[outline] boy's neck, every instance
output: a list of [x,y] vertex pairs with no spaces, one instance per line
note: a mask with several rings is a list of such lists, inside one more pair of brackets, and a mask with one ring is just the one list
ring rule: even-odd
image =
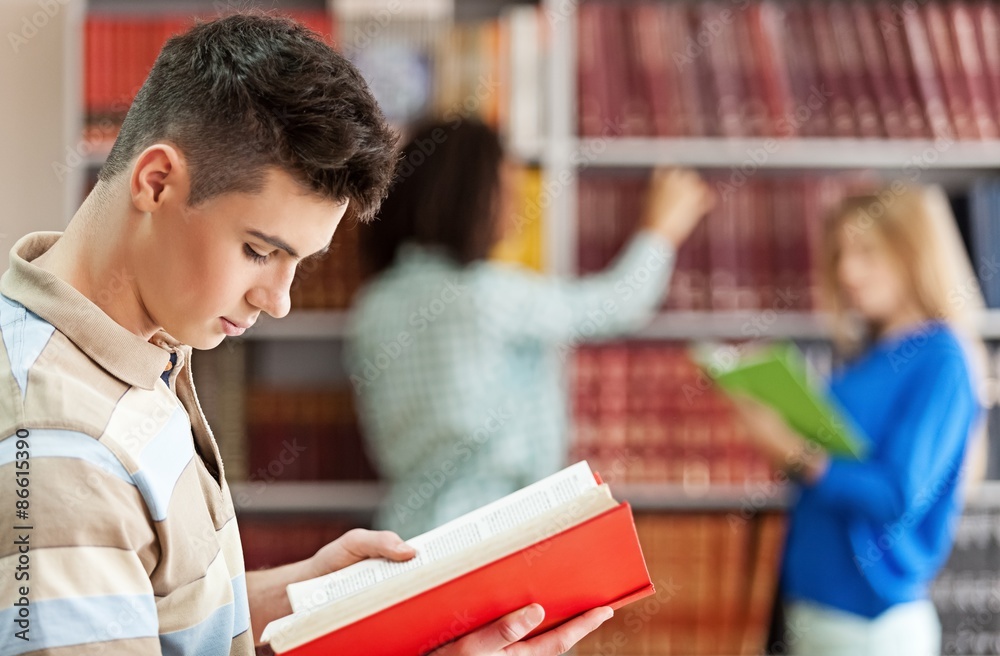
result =
[[56,276],[76,289],[120,325],[148,341],[159,329],[150,318],[143,305],[138,287],[135,264],[130,256],[135,250],[131,245],[135,237],[127,228],[130,222],[116,207],[109,211],[98,207],[99,203],[92,192],[75,214],[62,236],[50,249],[34,260],[32,264]]

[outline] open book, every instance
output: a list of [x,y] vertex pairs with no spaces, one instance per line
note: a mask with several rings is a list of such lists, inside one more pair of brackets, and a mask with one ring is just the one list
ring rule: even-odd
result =
[[739,358],[734,347],[724,347],[702,344],[692,350],[693,358],[723,391],[731,394],[742,393],[770,406],[780,414],[786,422],[800,434],[823,447],[829,453],[856,459],[864,458],[867,445],[851,418],[838,407],[835,400],[812,384],[805,359],[794,344],[782,343],[756,349]]
[[654,592],[637,537],[629,504],[616,502],[586,462],[582,462],[408,541],[418,555],[405,563],[373,558],[321,577],[289,585],[287,589],[294,613],[269,623],[261,637],[278,654],[305,655],[363,653],[369,656],[418,656],[533,602],[546,608],[545,621],[534,633],[546,631],[587,610],[604,604],[616,608]]

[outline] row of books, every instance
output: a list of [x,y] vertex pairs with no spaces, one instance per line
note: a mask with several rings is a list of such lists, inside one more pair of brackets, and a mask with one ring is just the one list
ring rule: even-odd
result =
[[636,516],[636,528],[656,591],[654,596],[624,608],[581,643],[575,652],[581,656],[600,656],[613,653],[640,656],[738,656],[764,653],[775,594],[786,525],[784,515],[763,513],[747,520],[732,521],[731,517],[721,514],[683,514],[640,515]]
[[[141,13],[129,14],[92,12],[85,19],[83,40],[84,44],[84,99],[87,122],[92,130],[106,123],[117,126],[124,117],[135,95],[145,80],[163,45],[172,36],[185,32],[199,20],[209,20],[215,16],[208,14],[149,14]],[[331,41],[331,35],[335,33],[335,21],[327,12],[300,10],[283,12]],[[106,134],[103,138],[114,137]]]
[[[819,285],[816,262],[824,217],[848,194],[871,188],[872,180],[858,173],[828,176],[784,176],[776,178],[750,178],[735,186],[725,177],[708,175],[706,179],[717,189],[718,202],[714,210],[703,220],[679,250],[665,306],[669,309],[690,311],[770,309],[780,311],[809,311],[818,306]],[[610,263],[639,225],[645,205],[647,178],[638,176],[582,175],[579,188],[579,273],[598,272]]]
[[630,343],[590,346],[579,349],[575,356],[572,391],[574,429],[571,460],[587,459],[597,471],[621,472],[620,481],[669,483],[699,490],[713,485],[736,486],[771,480],[772,471],[765,460],[748,444],[745,432],[734,416],[730,402],[711,383],[689,357],[686,347],[669,344]]
[[375,478],[375,473],[367,457],[358,431],[351,389],[346,387],[292,389],[253,385],[246,394],[248,479],[252,481],[341,480],[363,480]]
[[[467,24],[400,15],[388,20],[383,15],[350,17],[340,20],[325,11],[297,10],[280,12],[308,26],[352,59],[362,72],[388,117],[401,126],[432,112],[447,119],[475,115],[502,131],[513,146],[537,144],[542,132],[543,93],[542,62],[546,40],[544,25],[537,7],[517,5],[507,8],[499,19]],[[84,104],[89,137],[94,141],[110,141],[167,39],[190,28],[198,20],[210,20],[215,15],[174,13],[134,14],[92,12],[87,16],[84,29]]]
[[[358,249],[359,226],[346,224],[338,227],[328,254],[321,259],[305,263],[298,270],[290,290],[292,309],[348,309],[352,303],[353,298],[363,281],[364,273]],[[541,173],[537,168],[520,167],[512,174],[512,182],[516,204],[510,220],[511,228],[496,246],[491,256],[496,261],[515,263],[539,271],[544,268],[543,236],[543,211],[538,201],[541,188]]]
[[291,305],[293,309],[345,309],[349,306],[362,281],[362,268],[358,248],[359,226],[345,221],[336,231],[328,253],[320,259],[306,261],[300,264],[290,289]]
[[584,3],[579,10],[578,59],[579,126],[582,136],[624,135],[674,137],[817,137],[997,139],[1000,110],[1000,12],[994,3],[932,0],[915,4],[896,0],[789,3],[755,1],[735,7],[719,2],[671,3]]

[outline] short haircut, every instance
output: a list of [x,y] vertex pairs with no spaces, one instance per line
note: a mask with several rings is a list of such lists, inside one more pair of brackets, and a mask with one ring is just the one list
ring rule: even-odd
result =
[[499,174],[503,158],[502,146],[496,131],[474,119],[458,119],[449,121],[433,121],[416,128],[413,137],[402,150],[397,177],[374,222],[364,227],[359,234],[362,257],[368,274],[376,274],[393,265],[399,247],[408,242],[439,247],[455,262],[464,265],[486,258],[497,240],[498,205],[500,190]]
[[128,112],[99,178],[105,183],[127,170],[135,157],[152,144],[166,140],[182,150],[191,171],[190,205],[196,205],[220,194],[230,192],[256,193],[262,189],[269,167],[285,171],[310,191],[335,202],[349,201],[348,217],[364,222],[373,217],[388,188],[395,168],[396,137],[357,68],[312,32],[288,18],[246,12],[203,23],[167,41]]

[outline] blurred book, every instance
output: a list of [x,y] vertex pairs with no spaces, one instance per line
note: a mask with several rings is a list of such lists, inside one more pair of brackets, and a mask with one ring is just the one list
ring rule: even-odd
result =
[[793,430],[833,454],[863,460],[868,445],[851,418],[839,408],[834,399],[816,387],[809,378],[805,359],[792,343],[764,345],[745,353],[731,346],[722,347],[705,344],[699,344],[692,348],[695,360],[723,391],[731,395],[745,395],[774,409]]

